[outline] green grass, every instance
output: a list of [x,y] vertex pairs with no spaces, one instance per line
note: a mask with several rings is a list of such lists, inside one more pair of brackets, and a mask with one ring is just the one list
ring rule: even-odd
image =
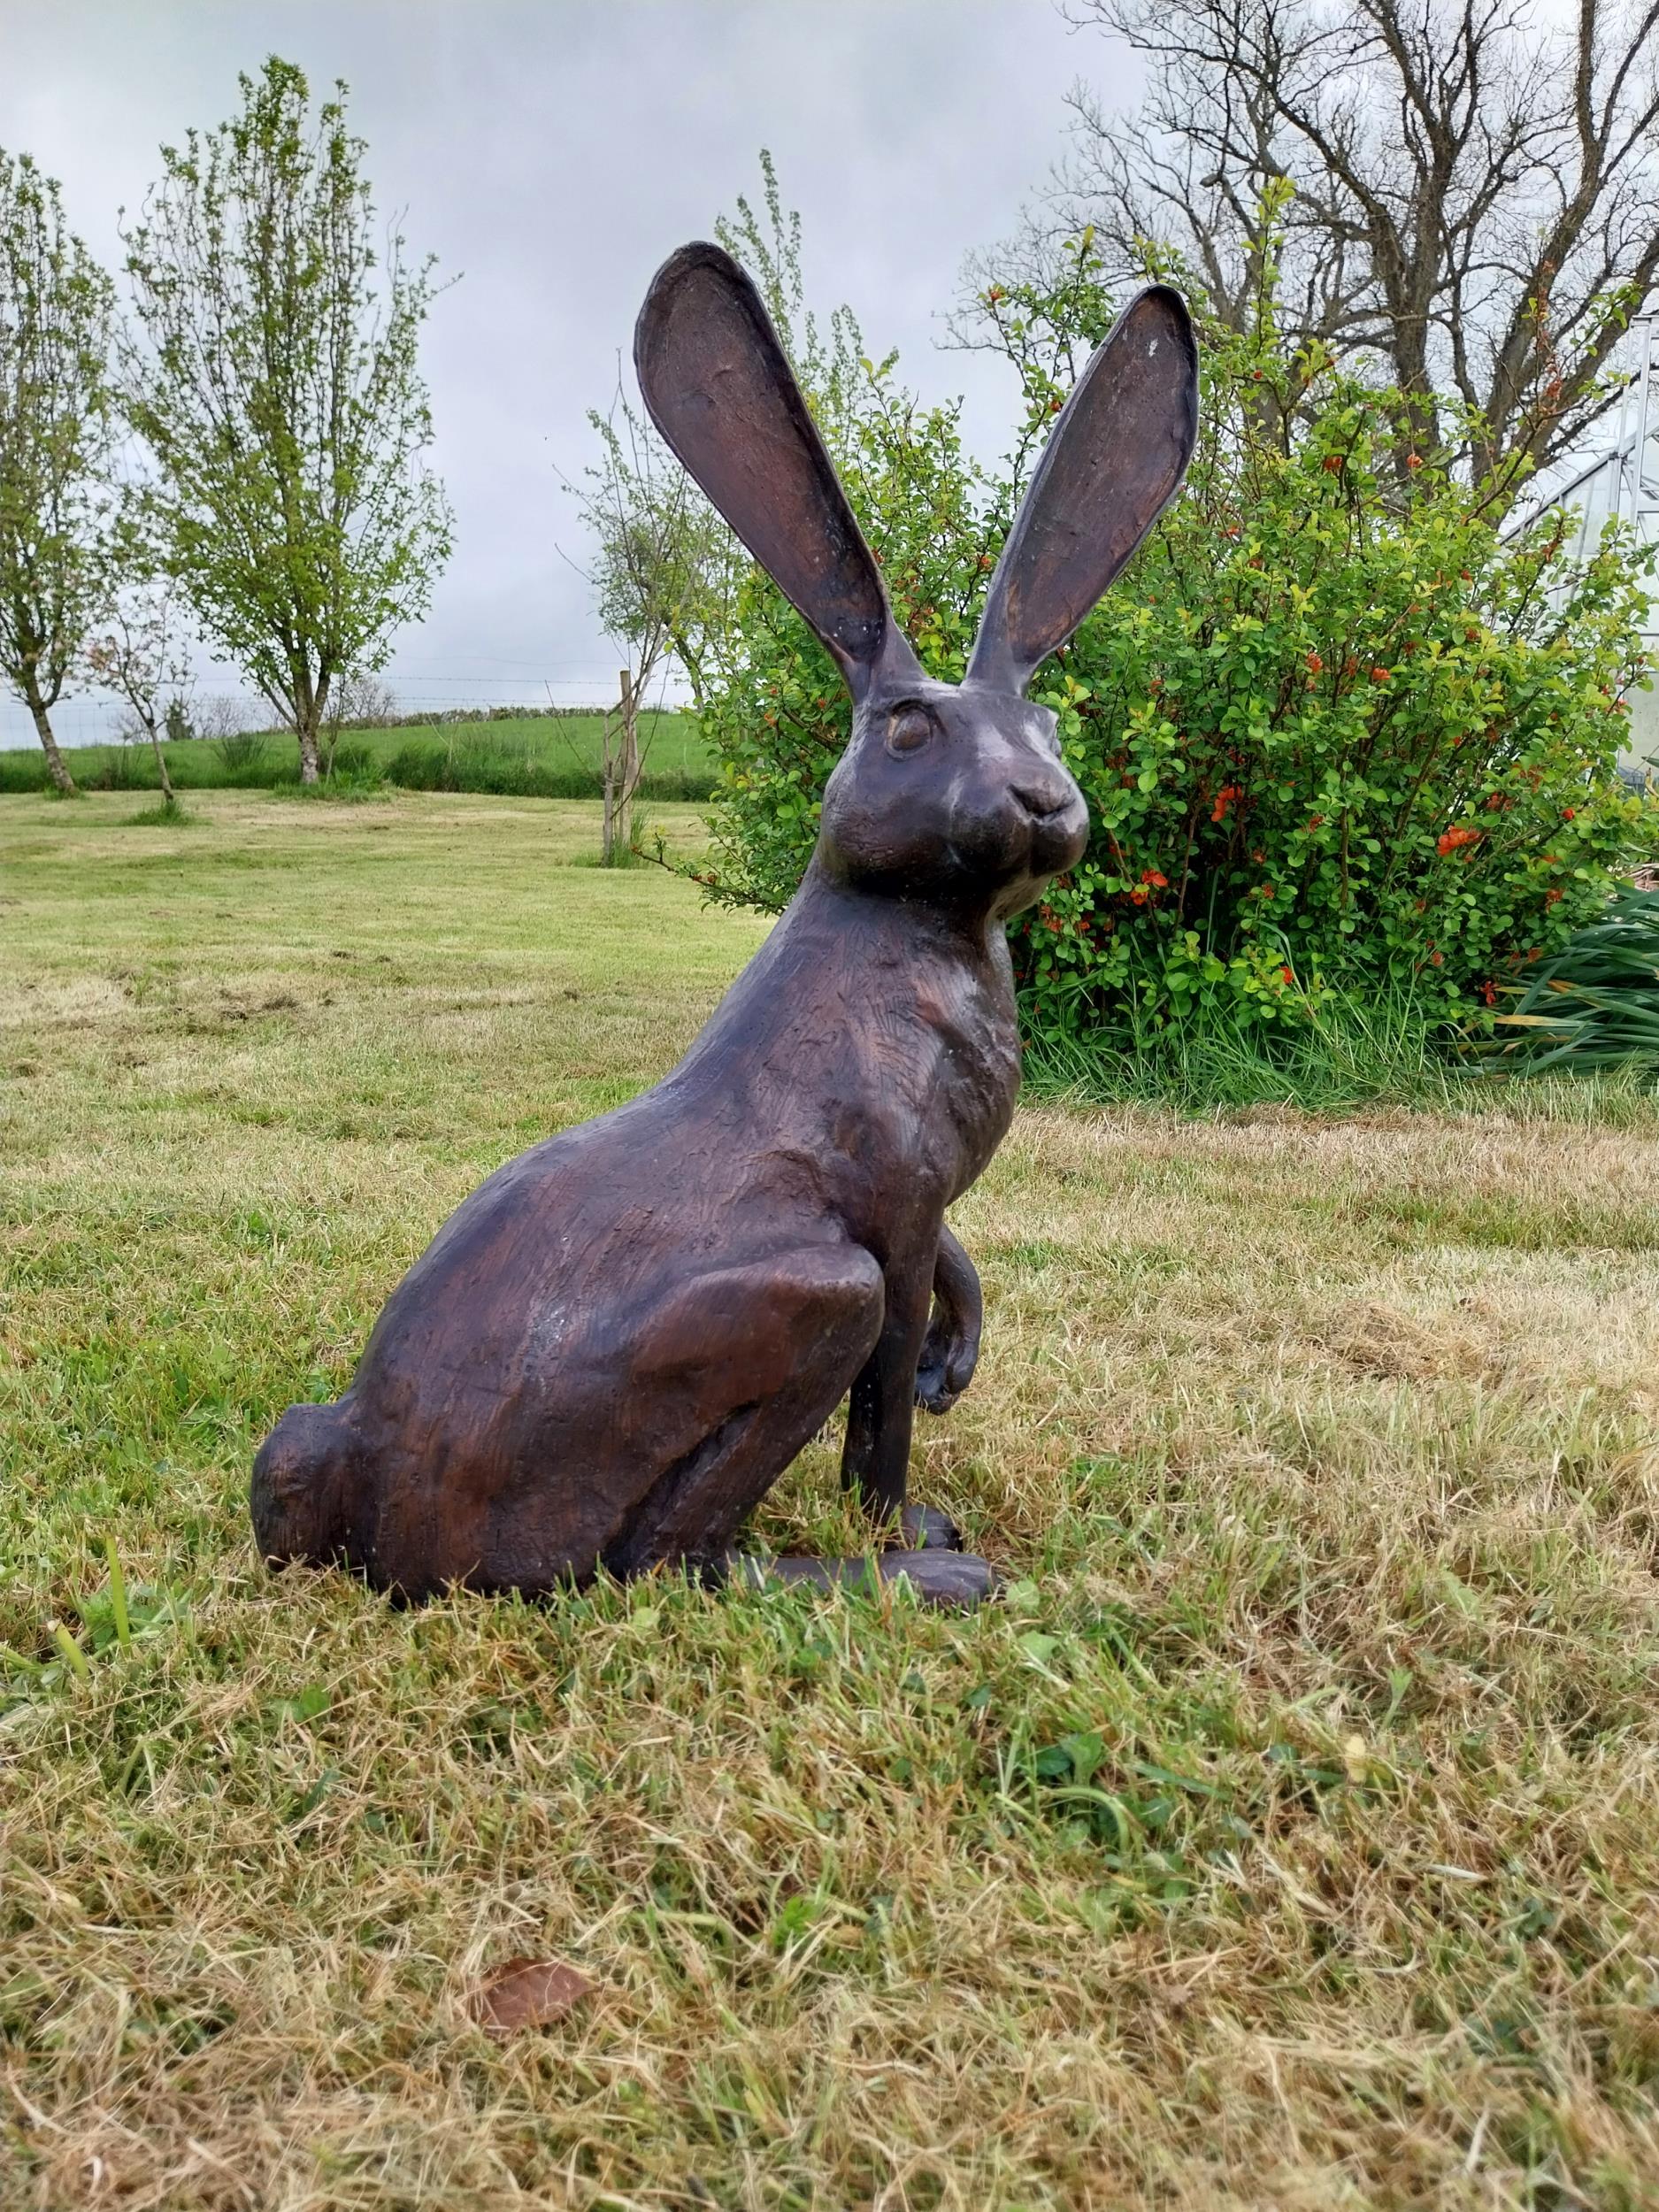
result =
[[1151,1036],[1141,1051],[1083,1038],[1037,1038],[1028,1045],[1025,1059],[1026,1095],[1082,1106],[1134,1102],[1191,1114],[1285,1105],[1317,1114],[1390,1105],[1450,1113],[1482,1111],[1494,1088],[1525,1077],[1532,1094],[1513,1104],[1522,1113],[1647,1128],[1653,1119],[1652,1069],[1631,1051],[1609,1053],[1552,1074],[1534,1062],[1506,1059],[1432,1025],[1409,994],[1394,990],[1362,1002],[1331,996],[1302,1022],[1246,1025],[1199,1010]]
[[[919,1436],[914,1480],[1009,1577],[1004,1601],[958,1621],[883,1601],[608,1586],[542,1608],[465,1597],[399,1613],[342,1575],[260,1571],[245,1522],[250,1453],[286,1402],[342,1386],[390,1286],[483,1173],[547,1130],[615,1102],[667,1067],[762,933],[661,870],[597,871],[591,807],[397,796],[343,809],[205,792],[187,827],[134,822],[132,797],[0,801],[0,2203],[48,2212],[84,2205],[486,2212],[486,2208],[1315,2208],[1631,2212],[1656,2201],[1659,2091],[1659,1113],[1515,1085],[1476,1111],[1030,1106],[955,1220],[986,1279],[987,1356],[963,1405]],[[480,1978],[515,1955],[568,1961],[598,1994],[547,2032],[492,2041],[468,2011]],[[852,1542],[825,1440],[764,1506],[757,1532],[780,1548]]]
[[[417,781],[426,788],[440,776],[449,787],[527,795],[586,797],[597,791],[604,718],[595,714],[349,731],[342,738],[342,749],[373,776],[384,776],[402,759],[406,780],[412,764],[422,771]],[[712,786],[713,764],[693,715],[649,711],[640,718],[645,799],[704,798]],[[180,790],[269,787],[298,782],[297,746],[288,736],[273,735],[266,741],[262,760],[245,767],[228,767],[209,741],[193,740],[164,747],[171,779]],[[157,788],[158,781],[149,747],[99,746],[72,749],[65,757],[82,787]],[[0,794],[29,794],[45,788],[45,761],[38,748],[0,751]]]

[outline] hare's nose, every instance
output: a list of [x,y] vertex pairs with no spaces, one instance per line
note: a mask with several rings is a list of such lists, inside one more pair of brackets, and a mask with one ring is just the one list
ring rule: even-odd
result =
[[1042,821],[1066,811],[1071,803],[1072,788],[1056,779],[1028,777],[1012,785],[1012,795],[1034,820]]

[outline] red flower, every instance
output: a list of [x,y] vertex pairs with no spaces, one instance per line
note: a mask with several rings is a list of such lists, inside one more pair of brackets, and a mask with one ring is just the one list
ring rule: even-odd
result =
[[1334,473],[1340,472],[1344,465],[1342,457],[1339,455],[1327,455],[1324,459],[1323,465],[1325,471]]
[[1373,666],[1370,672],[1371,680],[1378,682],[1386,682],[1389,680],[1392,672],[1381,666]]
[[1570,807],[1563,810],[1563,819],[1570,821],[1574,819],[1576,815],[1576,810]]
[[1218,823],[1223,821],[1231,804],[1242,795],[1239,787],[1229,784],[1220,787],[1211,818],[1212,822]]
[[1546,893],[1546,900],[1547,905],[1552,905],[1561,900],[1564,895],[1563,891],[1558,887],[1552,887]]
[[1142,871],[1141,880],[1142,884],[1160,887],[1168,887],[1168,879],[1161,872],[1155,870]]
[[1144,885],[1140,885],[1132,888],[1130,895],[1133,902],[1138,905],[1146,902],[1148,894]]
[[1483,987],[1483,995],[1486,1004],[1490,1007],[1496,1003],[1496,987],[1494,979],[1488,979]]
[[1310,651],[1306,657],[1306,664],[1312,673],[1317,674],[1322,672],[1325,664],[1319,654],[1316,651]]
[[1406,465],[1409,471],[1416,471],[1423,465],[1420,457],[1413,454],[1407,457]]
[[1281,976],[1284,982],[1287,987],[1294,987],[1294,977],[1290,965],[1284,965],[1281,969]]
[[1448,830],[1437,840],[1437,851],[1443,856],[1455,850],[1480,841],[1484,833],[1480,831],[1464,827],[1455,827]]

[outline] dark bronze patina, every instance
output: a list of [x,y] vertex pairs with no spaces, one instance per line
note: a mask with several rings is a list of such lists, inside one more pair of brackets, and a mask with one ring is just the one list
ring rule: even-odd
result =
[[[913,1406],[945,1412],[973,1376],[982,1317],[977,1273],[942,1217],[985,1168],[1010,1121],[1019,1073],[1014,997],[1002,923],[1084,852],[1087,810],[1058,753],[1053,714],[1022,696],[1036,665],[1072,634],[1178,488],[1196,434],[1196,354],[1185,305],[1164,287],[1141,292],[1094,355],[1056,425],[997,569],[966,680],[957,688],[930,680],[892,618],[883,586],[754,287],[725,252],[700,242],[676,252],[654,280],[637,325],[634,357],[645,399],[664,438],[824,641],[856,703],[851,740],[826,787],[817,850],[797,895],[680,1064],[657,1087],[611,1114],[557,1134],[500,1169],[455,1213],[387,1302],[350,1389],[334,1404],[290,1407],[257,1456],[251,1496],[256,1538],[267,1560],[343,1561],[411,1599],[454,1585],[532,1592],[677,1562],[707,1572],[759,1571],[731,1553],[742,1519],[850,1393],[841,1469],[893,1548],[876,1562],[937,1602],[972,1602],[992,1580],[941,1515],[905,1507]],[[858,1579],[864,1562],[770,1561],[764,1572],[826,1584]]]

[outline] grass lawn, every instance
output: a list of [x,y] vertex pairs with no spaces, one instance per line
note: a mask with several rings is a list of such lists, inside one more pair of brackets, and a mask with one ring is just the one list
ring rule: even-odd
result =
[[[1525,1094],[1486,1113],[1179,1120],[1145,1110],[1027,1110],[956,1223],[986,1279],[988,1347],[972,1394],[918,1443],[916,1492],[954,1510],[1013,1586],[977,1617],[927,1617],[905,1601],[608,1587],[541,1609],[467,1597],[399,1613],[342,1575],[260,1571],[244,1510],[251,1450],[289,1399],[342,1387],[381,1300],[450,1209],[499,1160],[665,1069],[761,933],[657,870],[596,871],[591,807],[465,797],[321,805],[224,793],[185,828],[132,825],[132,798],[0,802],[0,1635],[15,1655],[0,1671],[0,2205],[21,2208],[1478,2208],[1633,2209],[1659,2202],[1659,1122],[1596,1120],[1594,1094]],[[597,1993],[549,2030],[494,2040],[468,2014],[480,1979],[514,1956],[567,1962]],[[760,1519],[775,1547],[849,1543],[827,1443],[787,1476]],[[124,1570],[131,1632],[118,1637],[105,1542]]]

